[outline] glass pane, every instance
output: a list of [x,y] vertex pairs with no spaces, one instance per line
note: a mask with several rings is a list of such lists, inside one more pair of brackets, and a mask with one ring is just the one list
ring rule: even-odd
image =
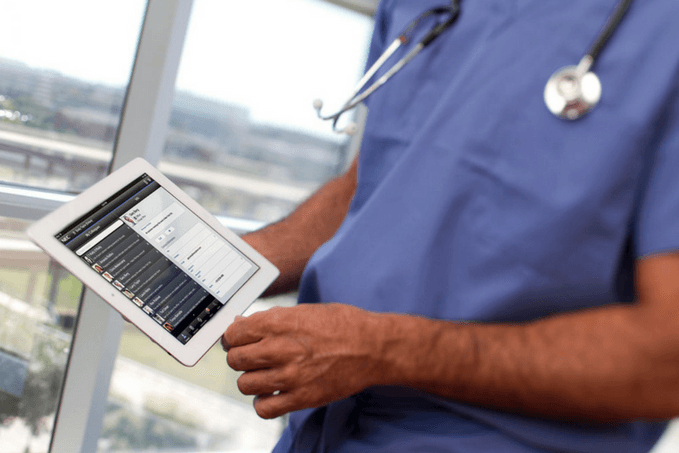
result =
[[196,0],[181,61],[169,131],[160,169],[208,209],[217,214],[267,222],[280,218],[311,194],[318,186],[344,169],[350,158],[351,141],[348,136],[333,133],[330,123],[319,120],[312,106],[314,99],[322,97],[326,102],[328,112],[344,102],[363,71],[372,25],[371,18],[319,0],[263,0],[255,2]]
[[6,39],[0,39],[0,181],[65,191],[81,191],[105,175],[110,161],[126,88],[131,70],[146,4],[144,0],[101,1],[79,0],[48,1],[42,0],[23,0],[16,2],[2,2],[2,32]]
[[[183,367],[132,325],[126,324],[112,378],[103,429],[98,447],[98,453],[125,451],[148,451],[171,452],[180,451],[203,452],[270,452],[284,427],[284,419],[261,420],[252,409],[252,398],[244,396],[238,391],[236,381],[239,375],[227,366],[224,352],[218,343],[192,368]],[[249,312],[269,308],[271,301],[255,303]],[[285,298],[274,302],[279,305],[294,304],[294,298]]]
[[[311,103],[321,95],[330,104],[341,105],[362,73],[373,20],[320,0],[263,0],[255,2],[215,0],[195,0],[180,68],[166,146],[159,168],[213,213],[266,222],[279,218],[295,207],[317,187],[345,166],[350,143],[348,138],[334,134],[330,125],[317,119]],[[112,379],[99,451],[216,451],[270,452],[284,425],[284,419],[264,421],[252,410],[252,399],[239,393],[236,382],[239,375],[228,367],[221,346],[217,345],[193,368],[184,368],[132,326],[126,325]],[[257,302],[251,311],[295,303],[295,296]]]
[[81,283],[56,263],[52,261],[22,233],[29,224],[19,220],[0,217],[0,320],[0,419],[0,452],[44,452],[48,450],[70,346],[82,288]]

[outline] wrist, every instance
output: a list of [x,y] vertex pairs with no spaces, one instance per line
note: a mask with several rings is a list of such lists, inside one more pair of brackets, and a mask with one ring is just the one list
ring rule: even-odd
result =
[[279,276],[264,292],[261,297],[270,297],[291,292],[297,289],[302,272],[304,267],[304,263],[299,263],[295,261],[294,256],[289,256],[288,249],[283,249],[280,245],[286,241],[279,242],[273,241],[273,236],[266,230],[260,230],[243,235],[241,238],[274,265],[280,272]]
[[407,315],[388,313],[373,314],[373,345],[375,369],[370,385],[391,386],[405,386],[414,387],[418,379],[418,368],[424,365],[422,361],[425,355],[423,336],[425,333],[421,324],[425,319]]
[[379,385],[403,386],[454,398],[465,392],[465,379],[473,374],[478,355],[471,331],[463,326],[455,323],[425,318],[419,316],[389,313],[377,315],[381,318],[377,345],[379,369]]

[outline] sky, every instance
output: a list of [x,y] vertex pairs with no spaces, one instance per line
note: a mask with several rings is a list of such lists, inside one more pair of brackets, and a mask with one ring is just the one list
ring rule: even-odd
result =
[[[313,100],[321,97],[330,109],[342,104],[363,70],[372,24],[369,18],[318,0],[195,0],[177,79],[177,88],[199,95],[248,107],[253,121],[282,125],[327,136],[333,135],[329,123],[318,120],[312,107]],[[0,27],[3,37],[0,41],[0,57],[20,61],[34,68],[53,69],[69,76],[113,86],[125,86],[129,78],[146,4],[143,0],[0,0]]]

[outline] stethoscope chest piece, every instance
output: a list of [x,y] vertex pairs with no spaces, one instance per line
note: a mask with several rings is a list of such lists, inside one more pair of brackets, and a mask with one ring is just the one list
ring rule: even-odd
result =
[[[433,8],[418,16],[387,48],[369,69],[360,81],[352,94],[339,111],[331,115],[321,114],[322,102],[314,101],[314,107],[319,118],[333,121],[333,131],[351,133],[357,129],[354,124],[340,130],[336,127],[340,116],[363,101],[380,87],[457,20],[460,10],[460,0],[451,0],[450,6]],[[602,49],[620,23],[633,0],[618,0],[617,6],[592,45],[577,66],[569,66],[561,68],[550,77],[544,89],[544,100],[548,110],[558,118],[569,120],[579,119],[597,105],[601,98],[602,86],[598,76],[590,70]],[[424,37],[397,62],[367,88],[368,83],[382,65],[400,48],[410,42],[410,35],[415,26],[423,19],[434,15],[441,15],[443,19],[436,21]]]
[[589,71],[592,61],[587,55],[577,66],[567,66],[554,73],[548,81],[544,91],[544,99],[548,108],[555,116],[568,120],[575,120],[580,118],[592,109],[601,99],[602,87],[599,79],[595,73]]

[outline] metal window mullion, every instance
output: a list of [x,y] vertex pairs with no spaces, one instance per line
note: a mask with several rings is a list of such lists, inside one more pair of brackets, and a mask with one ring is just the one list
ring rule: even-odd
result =
[[40,219],[60,206],[64,203],[73,199],[74,195],[58,193],[51,191],[20,187],[12,185],[0,185],[0,216],[32,221]]
[[[136,157],[143,157],[154,165],[158,163],[164,145],[173,98],[175,83],[193,0],[150,0],[148,5],[116,142],[112,171]],[[116,357],[123,327],[123,319],[90,290],[85,290],[81,306],[50,449],[51,453],[95,452],[101,432],[111,375]]]
[[345,8],[356,11],[369,16],[373,16],[377,7],[379,0],[324,0],[330,3],[336,4]]

